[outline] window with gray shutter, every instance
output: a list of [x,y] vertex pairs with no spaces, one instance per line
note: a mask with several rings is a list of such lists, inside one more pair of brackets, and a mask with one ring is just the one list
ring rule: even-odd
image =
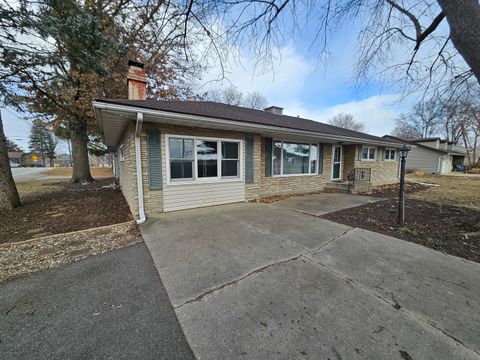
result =
[[162,189],[162,169],[161,146],[161,135],[159,130],[155,129],[147,129],[147,155],[148,165],[149,187],[151,189]]

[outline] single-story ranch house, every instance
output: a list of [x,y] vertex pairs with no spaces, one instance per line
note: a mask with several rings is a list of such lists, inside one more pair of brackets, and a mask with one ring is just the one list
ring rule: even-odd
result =
[[398,158],[397,151],[402,145],[395,141],[296,117],[282,115],[282,108],[270,107],[262,111],[212,102],[190,101],[161,101],[145,100],[146,78],[141,64],[131,62],[128,76],[129,100],[100,99],[93,102],[93,109],[105,143],[115,152],[115,172],[127,201],[138,222],[145,222],[145,216],[153,213],[253,200],[280,194],[316,192],[350,179],[354,190],[356,182],[367,183],[371,186],[398,182]]

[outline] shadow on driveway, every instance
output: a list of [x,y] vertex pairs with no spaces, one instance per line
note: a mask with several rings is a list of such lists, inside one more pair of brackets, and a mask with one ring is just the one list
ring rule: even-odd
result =
[[146,246],[142,243],[76,262],[66,266],[45,271],[0,286],[0,358],[4,360],[11,359],[194,359],[187,343]]

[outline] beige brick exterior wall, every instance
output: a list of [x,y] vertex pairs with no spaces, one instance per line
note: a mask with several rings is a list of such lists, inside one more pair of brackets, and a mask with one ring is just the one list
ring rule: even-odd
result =
[[[162,175],[163,187],[166,183],[166,147],[165,134],[198,136],[240,139],[244,140],[247,135],[254,138],[254,182],[250,184],[245,184],[246,199],[250,200],[282,194],[301,193],[322,191],[325,185],[331,181],[331,164],[332,144],[324,144],[323,174],[291,176],[265,176],[265,138],[258,135],[237,132],[156,124],[145,122],[141,134],[141,147],[145,214],[150,214],[163,212],[163,189],[150,189],[148,175],[147,138],[146,128],[155,128],[161,130],[162,161],[164,165]],[[398,161],[384,161],[382,150],[378,161],[362,161],[358,160],[359,145],[344,145],[342,153],[343,168],[342,173],[344,180],[353,167],[366,167],[372,169],[372,186],[398,182]],[[124,160],[120,162],[120,183],[125,197],[134,215],[138,218],[138,198],[136,188],[136,173],[134,140],[135,126],[133,122],[127,129],[122,142],[124,150]]]
[[327,144],[324,145],[324,164],[322,174],[291,176],[277,176],[265,177],[265,138],[256,135],[254,142],[254,184],[247,184],[247,193],[246,191],[247,200],[251,200],[259,198],[263,198],[275,195],[298,193],[314,192],[323,190],[326,183],[330,181],[331,163],[331,145]]
[[[371,168],[371,184],[374,186],[396,183],[400,180],[398,176],[399,168],[398,153],[396,161],[384,161],[385,148],[381,147],[377,147],[378,154],[377,159],[373,161],[359,160],[359,154],[361,146],[357,145],[353,145],[346,147],[350,154],[347,156],[350,158],[352,153],[354,161],[354,167],[361,168]],[[344,174],[348,175],[349,170],[345,165]]]
[[119,180],[121,189],[133,215],[138,218],[138,206],[137,185],[135,155],[135,145],[134,141],[135,133],[135,126],[132,122],[127,128],[121,143],[123,147],[123,160],[120,159],[119,164],[120,173]]

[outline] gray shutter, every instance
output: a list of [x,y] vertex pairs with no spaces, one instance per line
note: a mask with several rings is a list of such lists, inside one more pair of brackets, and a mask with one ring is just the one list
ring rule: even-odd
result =
[[318,174],[323,174],[323,170],[324,154],[324,144],[319,144],[318,151]]
[[272,175],[272,147],[273,145],[272,138],[265,138],[265,176],[267,177],[271,177]]
[[254,158],[253,153],[254,153],[253,149],[254,145],[253,138],[251,137],[246,137],[245,140],[245,179],[246,183],[253,183],[254,181]]
[[362,151],[363,147],[362,145],[358,145],[358,160],[362,161],[360,160],[362,160],[361,155],[362,157]]
[[160,131],[155,129],[147,129],[147,151],[148,165],[149,187],[151,189],[162,189],[162,168],[161,145],[161,140]]

